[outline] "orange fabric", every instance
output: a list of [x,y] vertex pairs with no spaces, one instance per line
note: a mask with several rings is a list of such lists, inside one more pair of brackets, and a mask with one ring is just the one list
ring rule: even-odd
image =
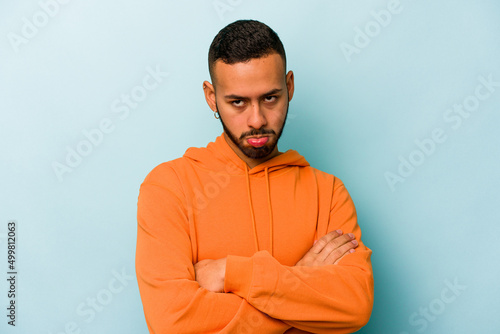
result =
[[[136,256],[136,272],[147,324],[151,333],[351,333],[362,327],[369,319],[373,303],[373,279],[370,259],[371,251],[362,242],[354,205],[343,183],[336,177],[311,167],[297,151],[289,150],[251,169],[234,153],[222,134],[204,148],[189,148],[182,157],[159,165],[149,173],[141,186],[138,203],[138,230]],[[316,267],[294,267],[295,263],[312,247],[314,240],[336,229],[354,233],[360,244],[354,253],[346,255],[338,264]],[[194,264],[200,260],[227,258],[224,293],[213,293],[200,287],[195,280]]]

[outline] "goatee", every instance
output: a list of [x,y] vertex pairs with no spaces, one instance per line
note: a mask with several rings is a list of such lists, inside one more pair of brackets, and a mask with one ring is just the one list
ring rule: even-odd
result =
[[227,128],[223,120],[221,113],[219,113],[218,107],[216,104],[216,109],[218,113],[223,129],[226,134],[230,139],[240,150],[244,154],[248,157],[252,159],[259,159],[264,158],[273,152],[283,132],[287,117],[288,113],[288,103],[287,108],[283,124],[276,137],[276,141],[268,145],[267,144],[260,147],[249,147],[243,145],[243,141],[245,137],[274,134],[276,135],[275,131],[271,129],[253,129],[250,131],[241,135],[239,139]]

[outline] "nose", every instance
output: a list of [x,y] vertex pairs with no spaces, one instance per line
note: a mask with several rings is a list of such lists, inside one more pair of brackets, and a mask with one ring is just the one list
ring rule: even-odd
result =
[[262,109],[259,104],[260,103],[253,103],[251,107],[250,113],[248,119],[248,126],[253,127],[251,128],[259,129],[264,126],[267,125],[267,121]]

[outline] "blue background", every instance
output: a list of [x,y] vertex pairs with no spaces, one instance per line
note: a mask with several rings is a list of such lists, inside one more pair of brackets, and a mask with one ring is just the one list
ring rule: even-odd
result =
[[[376,301],[370,322],[360,333],[496,333],[500,332],[499,197],[500,47],[500,4],[494,0],[308,1],[250,1],[246,0],[194,1],[44,1],[0,2],[0,255],[2,272],[7,273],[7,221],[17,220],[17,327],[7,325],[7,280],[0,279],[1,333],[147,333],[134,268],[137,199],[140,182],[155,165],[181,156],[189,146],[203,147],[223,131],[204,100],[201,81],[209,79],[206,59],[211,40],[222,27],[236,19],[251,18],[267,22],[280,36],[287,52],[288,68],[294,71],[296,87],[285,130],[279,144],[279,150],[296,149],[314,166],[341,178],[355,201],[365,244],[373,250]],[[54,166],[66,165],[67,154],[79,147],[87,154],[58,176]],[[93,138],[97,145],[85,146],[85,131],[92,133],[104,121],[107,132]],[[153,70],[161,72],[153,90],[143,90],[143,79]],[[123,93],[141,98],[133,109],[120,102]],[[468,103],[471,110],[466,118],[453,111],[454,106]],[[434,130],[441,131],[441,142],[428,143]],[[386,174],[399,177],[391,186]],[[427,143],[427,154],[415,142]],[[480,80],[493,82],[488,88]],[[475,98],[478,89],[483,100]]]

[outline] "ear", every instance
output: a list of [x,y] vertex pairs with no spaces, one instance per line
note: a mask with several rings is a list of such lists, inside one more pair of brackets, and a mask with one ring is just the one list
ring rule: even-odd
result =
[[217,110],[216,106],[215,91],[213,85],[209,82],[204,80],[203,84],[203,88],[206,101],[209,106],[211,110],[215,112]]
[[288,98],[290,102],[292,98],[294,93],[294,75],[292,71],[289,71],[286,76],[286,82],[288,93]]

